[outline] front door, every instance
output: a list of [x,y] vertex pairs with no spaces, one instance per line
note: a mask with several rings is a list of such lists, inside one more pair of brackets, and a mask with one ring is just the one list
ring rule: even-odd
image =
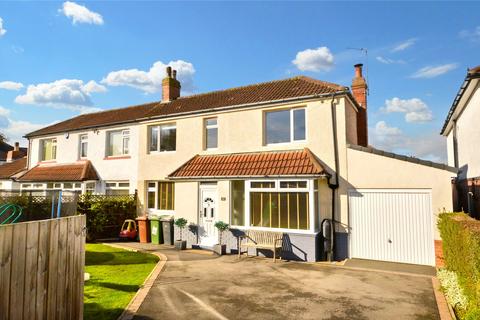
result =
[[207,185],[200,185],[200,189],[199,220],[199,238],[201,246],[209,247],[213,247],[218,241],[218,234],[217,230],[214,225],[217,220],[217,207],[217,185],[209,184]]

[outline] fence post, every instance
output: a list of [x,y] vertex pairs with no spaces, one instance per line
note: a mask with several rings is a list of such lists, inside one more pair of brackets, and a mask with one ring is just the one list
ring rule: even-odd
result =
[[60,189],[59,193],[57,207],[57,218],[60,218],[61,217],[61,213],[62,199],[62,192]]
[[28,208],[27,221],[33,220],[32,219],[32,210],[33,210],[32,206],[33,202],[32,196],[32,192],[30,189],[29,193]]

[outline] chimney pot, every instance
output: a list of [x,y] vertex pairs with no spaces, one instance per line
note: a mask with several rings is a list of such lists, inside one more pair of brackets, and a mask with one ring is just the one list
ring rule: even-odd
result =
[[175,71],[174,69],[172,73],[173,79],[176,79],[177,73],[176,69]]
[[15,142],[14,147],[14,151],[19,151],[19,142]]
[[355,71],[355,78],[362,78],[363,76],[362,74],[363,64],[359,63],[361,64],[358,64],[354,65]]
[[167,66],[166,69],[167,77],[170,78],[171,78],[172,74],[172,68],[169,66]]

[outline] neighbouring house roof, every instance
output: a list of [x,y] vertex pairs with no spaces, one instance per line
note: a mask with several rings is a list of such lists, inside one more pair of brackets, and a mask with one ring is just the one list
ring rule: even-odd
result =
[[168,176],[171,179],[203,179],[245,177],[268,177],[291,176],[329,176],[329,175],[308,148],[302,150],[244,153],[213,155],[197,155]]
[[29,170],[17,180],[24,182],[28,181],[35,182],[35,181],[42,182],[65,181],[76,181],[99,180],[99,178],[93,166],[89,160],[71,164],[51,164],[39,165]]
[[449,133],[450,129],[449,128],[447,133],[447,127],[449,127],[450,120],[451,121],[453,116],[456,112],[461,100],[470,84],[474,78],[478,82],[480,78],[480,64],[479,66],[469,69],[465,78],[455,98],[449,111],[441,131],[440,134],[444,135]]
[[[13,146],[1,140],[0,145],[0,161],[6,161],[7,159],[8,152],[14,150]],[[27,148],[21,147],[20,147],[18,151],[13,154],[13,159],[18,159],[22,158],[27,155]]]
[[238,108],[247,105],[320,95],[326,95],[341,92],[349,94],[349,88],[303,76],[291,78],[256,84],[189,96],[182,97],[169,102],[155,102],[134,106],[81,115],[27,134],[26,137],[32,137],[70,131],[131,122],[153,118],[167,117],[186,113],[205,112],[227,107]]
[[0,179],[10,179],[21,172],[25,170],[26,170],[27,164],[27,159],[28,158],[25,157],[18,159],[11,162],[8,162],[2,165],[0,165]]
[[371,147],[365,147],[356,145],[352,145],[348,144],[347,147],[354,150],[366,152],[378,155],[395,159],[409,162],[421,165],[428,166],[435,168],[449,171],[453,173],[457,173],[458,169],[447,165],[426,160],[418,159],[420,158],[411,157],[381,150]]

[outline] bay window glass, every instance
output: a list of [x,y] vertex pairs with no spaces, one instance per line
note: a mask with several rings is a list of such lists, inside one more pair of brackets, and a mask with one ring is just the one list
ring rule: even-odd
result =
[[301,141],[306,139],[305,113],[305,109],[301,108],[294,109],[291,109],[275,111],[270,111],[265,113],[265,133],[266,135],[265,140],[266,144],[285,143],[296,141]]
[[308,204],[309,200],[309,196],[308,192],[250,192],[250,222],[251,226],[260,227],[277,228],[292,229],[307,230],[310,228],[309,223],[309,209]]
[[108,132],[107,136],[108,142],[107,141],[108,148],[107,156],[113,156],[128,155],[129,151],[130,131],[128,130],[120,130]]
[[217,120],[218,119],[215,118],[211,119],[206,119],[205,122],[205,128],[206,132],[205,133],[206,145],[206,149],[210,149],[217,148],[218,146],[218,127]]
[[109,195],[129,195],[130,193],[130,189],[129,191],[130,186],[129,182],[125,181],[121,182],[106,182],[105,186],[106,188],[106,194]]
[[57,141],[56,137],[51,139],[45,139],[40,141],[41,147],[41,161],[45,161],[54,160],[56,159],[57,147]]
[[176,149],[176,124],[165,124],[167,125],[155,126],[149,126],[149,151],[153,152],[175,151]]
[[233,180],[232,183],[232,193],[231,197],[232,201],[232,218],[231,224],[238,226],[245,226],[245,217],[244,219],[245,211],[244,209],[245,205],[245,182],[242,180]]

